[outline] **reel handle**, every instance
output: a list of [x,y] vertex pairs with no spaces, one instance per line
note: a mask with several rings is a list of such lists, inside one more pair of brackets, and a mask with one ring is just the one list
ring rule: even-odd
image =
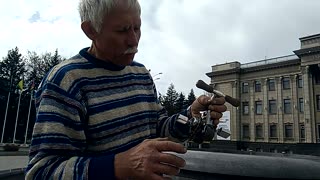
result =
[[219,97],[220,96],[225,97],[225,100],[233,106],[236,107],[240,106],[240,100],[239,100],[228,95],[226,95],[219,91],[214,89],[213,87],[207,84],[202,80],[198,80],[197,84],[196,82],[196,87],[197,87],[210,93],[212,93]]

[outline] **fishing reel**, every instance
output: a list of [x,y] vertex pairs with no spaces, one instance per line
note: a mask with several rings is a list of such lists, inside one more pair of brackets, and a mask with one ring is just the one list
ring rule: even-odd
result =
[[[178,121],[179,122],[189,126],[191,134],[189,138],[189,140],[199,144],[203,143],[205,141],[209,142],[213,140],[217,135],[222,137],[224,138],[228,138],[231,134],[229,130],[222,127],[218,128],[213,125],[210,116],[210,111],[204,111],[200,112],[201,116],[199,117],[194,117],[190,119],[188,119],[184,117],[179,116]],[[216,90],[201,80],[199,80],[196,85],[197,87],[206,91],[213,94],[211,98],[218,97],[225,97],[226,102],[227,102],[234,106],[234,107],[238,107],[240,105],[240,101],[230,96],[226,95],[221,92]]]

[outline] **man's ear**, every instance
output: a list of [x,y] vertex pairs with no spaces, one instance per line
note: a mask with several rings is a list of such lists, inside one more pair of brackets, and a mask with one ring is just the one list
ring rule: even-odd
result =
[[81,28],[86,35],[90,40],[94,40],[98,34],[94,28],[93,27],[90,21],[86,21],[81,23]]

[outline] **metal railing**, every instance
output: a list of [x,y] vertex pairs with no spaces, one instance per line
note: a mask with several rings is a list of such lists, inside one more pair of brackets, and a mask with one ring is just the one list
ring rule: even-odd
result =
[[16,168],[18,169],[14,169],[4,170],[0,171],[0,179],[3,180],[24,180],[25,178],[25,168]]
[[243,68],[241,69],[248,68],[259,66],[270,64],[274,64],[276,63],[288,61],[297,59],[299,58],[295,55],[287,55],[289,56],[284,56],[268,59],[252,62],[251,63],[241,64],[241,66],[239,67]]

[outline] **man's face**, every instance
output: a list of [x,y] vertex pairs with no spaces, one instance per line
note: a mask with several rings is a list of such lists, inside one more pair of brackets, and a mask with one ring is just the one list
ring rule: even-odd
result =
[[115,64],[120,65],[129,65],[133,60],[134,56],[136,52],[132,51],[128,53],[125,53],[128,49],[133,48],[137,48],[140,39],[141,33],[140,29],[141,25],[141,19],[138,11],[126,8],[123,6],[119,6],[109,14],[109,15],[105,17],[103,23],[100,33],[96,37],[93,42],[96,49],[96,53],[100,59],[110,61]]

